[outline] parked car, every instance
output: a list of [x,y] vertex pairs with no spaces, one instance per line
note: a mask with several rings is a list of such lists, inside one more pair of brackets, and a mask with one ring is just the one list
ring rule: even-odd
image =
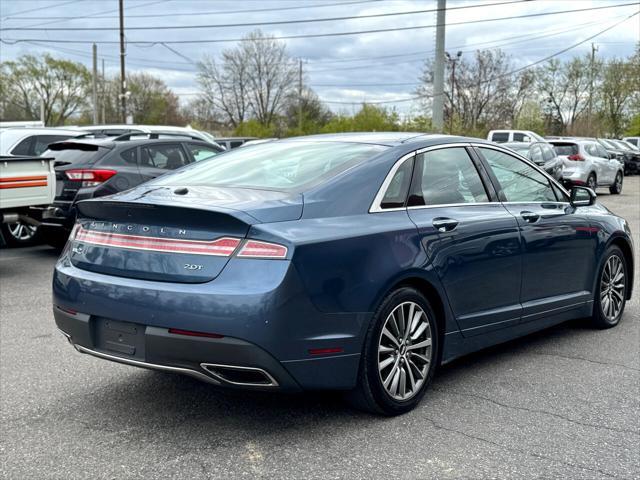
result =
[[370,411],[393,416],[413,409],[423,396],[438,366],[461,355],[575,318],[590,317],[594,325],[604,329],[618,324],[632,292],[634,261],[628,222],[596,203],[593,190],[577,186],[569,193],[542,169],[506,148],[473,138],[401,133],[363,133],[300,137],[230,151],[217,160],[204,161],[118,195],[78,202],[78,219],[72,235],[56,265],[53,278],[53,310],[57,326],[78,351],[120,363],[190,375],[215,385],[233,388],[292,391],[326,389],[344,389],[355,404]]
[[501,144],[504,146],[511,149],[543,168],[548,173],[558,181],[562,181],[563,161],[557,155],[552,145],[546,142],[533,142],[531,143],[517,142]]
[[640,173],[640,150],[631,144],[620,140],[611,139],[607,139],[607,143],[612,145],[615,148],[618,155],[624,163],[624,169],[625,175],[628,175]]
[[611,140],[602,138],[594,138],[599,144],[603,146],[609,155],[609,157],[617,160],[624,165],[624,150],[612,142]]
[[221,138],[216,138],[216,142],[227,150],[229,150],[240,147],[245,143],[249,141],[260,140],[256,137],[219,137]]
[[594,190],[598,187],[608,187],[611,193],[618,194],[622,192],[624,173],[624,166],[617,159],[612,159],[603,146],[594,140],[574,139],[576,140],[550,140],[557,154],[563,161],[563,181],[570,185],[585,185]]
[[85,132],[93,133],[97,136],[111,137],[115,137],[130,133],[164,133],[183,134],[195,137],[201,140],[211,143],[216,143],[215,138],[207,132],[197,130],[187,127],[152,125],[138,125],[115,124],[111,125],[103,125],[81,126],[77,128]]
[[245,147],[275,141],[279,139],[277,138],[259,138],[261,139],[250,140],[246,141],[241,147]]
[[[14,126],[10,128],[1,128],[0,133],[0,156],[21,156],[32,157],[41,155],[51,143],[81,135],[84,132],[74,129],[50,128],[37,128],[26,126]],[[25,246],[33,244],[39,240],[38,228],[36,224],[19,220],[15,222],[0,223],[0,231],[5,239],[5,243],[10,246]]]
[[630,143],[639,148],[640,148],[640,137],[634,136],[636,137],[624,137],[622,140]]
[[55,175],[52,158],[0,155],[0,246],[22,246],[29,240],[33,240],[36,234],[36,230],[40,217],[40,211],[36,208],[50,204],[54,197],[55,189]]
[[528,142],[547,142],[544,138],[534,132],[525,130],[491,130],[487,136],[487,140],[497,143]]
[[75,222],[77,201],[108,195],[128,189],[193,162],[210,158],[223,151],[221,147],[204,141],[180,137],[161,139],[139,139],[129,140],[130,133],[113,139],[78,139],[51,144],[47,153],[55,157],[57,184],[55,201],[44,213],[41,227],[44,240],[53,246],[60,247],[64,244]]

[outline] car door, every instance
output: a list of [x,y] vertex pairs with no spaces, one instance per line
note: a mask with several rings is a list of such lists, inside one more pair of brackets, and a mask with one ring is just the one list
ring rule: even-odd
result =
[[471,336],[518,323],[522,314],[519,302],[521,274],[520,241],[517,220],[497,200],[485,171],[464,146],[429,149],[416,155],[413,181],[407,207],[410,218],[417,225],[423,246],[445,289],[453,312],[464,335]]
[[189,158],[179,142],[164,142],[162,143],[153,143],[141,146],[138,165],[143,182],[153,179],[170,171],[191,163],[191,159]]
[[598,155],[598,158],[601,158],[606,161],[604,163],[606,171],[606,184],[612,184],[614,181],[617,173],[620,168],[620,162],[616,159],[614,155],[609,154],[603,146],[599,144],[596,144],[596,151]]
[[594,166],[596,172],[598,184],[605,185],[612,182],[611,174],[609,166],[609,160],[607,152],[604,149],[594,142],[589,142],[584,144],[584,150],[589,156]]
[[577,208],[570,206],[566,194],[545,175],[534,167],[504,151],[487,146],[477,148],[491,174],[498,194],[506,208],[518,222],[522,244],[522,279],[520,299],[523,309],[523,322],[536,320],[552,312],[558,312],[589,300],[595,247],[595,238],[587,217]]

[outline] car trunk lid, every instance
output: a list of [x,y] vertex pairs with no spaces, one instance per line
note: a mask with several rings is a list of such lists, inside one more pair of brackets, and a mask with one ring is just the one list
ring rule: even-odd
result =
[[147,280],[186,283],[201,283],[213,280],[219,275],[233,254],[237,252],[251,225],[265,221],[280,221],[298,219],[302,211],[302,195],[277,192],[244,189],[201,187],[140,187],[112,197],[78,202],[79,220],[74,232],[69,254],[73,264],[82,269],[110,275]]

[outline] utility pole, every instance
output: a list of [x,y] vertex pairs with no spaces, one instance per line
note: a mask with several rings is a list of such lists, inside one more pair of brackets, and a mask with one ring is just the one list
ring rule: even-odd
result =
[[299,134],[302,135],[303,121],[303,67],[302,58],[299,61],[299,67],[298,90],[299,97],[298,102],[298,124]]
[[94,43],[92,47],[93,68],[92,71],[92,89],[93,111],[93,124],[96,125],[98,124],[98,103],[97,80],[98,73],[97,66],[97,45]]
[[121,87],[120,97],[121,103],[121,111],[122,123],[127,123],[126,103],[127,95],[125,69],[125,51],[124,20],[124,16],[123,12],[124,8],[123,4],[124,0],[119,0],[119,15],[120,37],[120,65]]
[[448,52],[445,52],[446,57],[447,61],[451,63],[452,70],[451,77],[451,100],[450,98],[451,108],[449,118],[449,134],[453,134],[454,107],[455,79],[455,70],[457,62],[459,61],[462,55],[462,51],[458,51],[455,58],[450,56]]
[[438,0],[437,7],[436,39],[434,72],[433,83],[433,100],[432,123],[433,129],[437,132],[442,132],[444,128],[444,120],[443,116],[444,104],[444,75],[445,45],[445,36],[446,0]]
[[588,126],[587,124],[588,131],[588,135],[592,134],[591,128],[592,122],[592,110],[594,79],[595,54],[598,49],[593,41],[591,44],[590,71],[589,75],[590,81],[588,104]]
[[102,95],[101,93],[101,117],[102,121],[101,124],[106,124],[106,96],[105,73],[105,61],[103,57],[102,62],[101,88]]

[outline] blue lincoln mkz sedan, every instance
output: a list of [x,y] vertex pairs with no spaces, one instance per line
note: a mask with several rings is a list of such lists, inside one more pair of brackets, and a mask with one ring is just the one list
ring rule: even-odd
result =
[[409,133],[368,133],[302,137],[237,149],[186,167],[125,192],[78,203],[78,221],[54,271],[53,308],[57,325],[77,351],[120,363],[186,374],[219,386],[267,390],[342,389],[359,407],[389,416],[413,409],[424,395],[438,365],[461,355],[575,318],[589,317],[597,328],[613,327],[620,321],[633,284],[632,240],[627,222],[595,202],[595,192],[578,186],[569,192],[537,166],[512,151],[478,139]]

